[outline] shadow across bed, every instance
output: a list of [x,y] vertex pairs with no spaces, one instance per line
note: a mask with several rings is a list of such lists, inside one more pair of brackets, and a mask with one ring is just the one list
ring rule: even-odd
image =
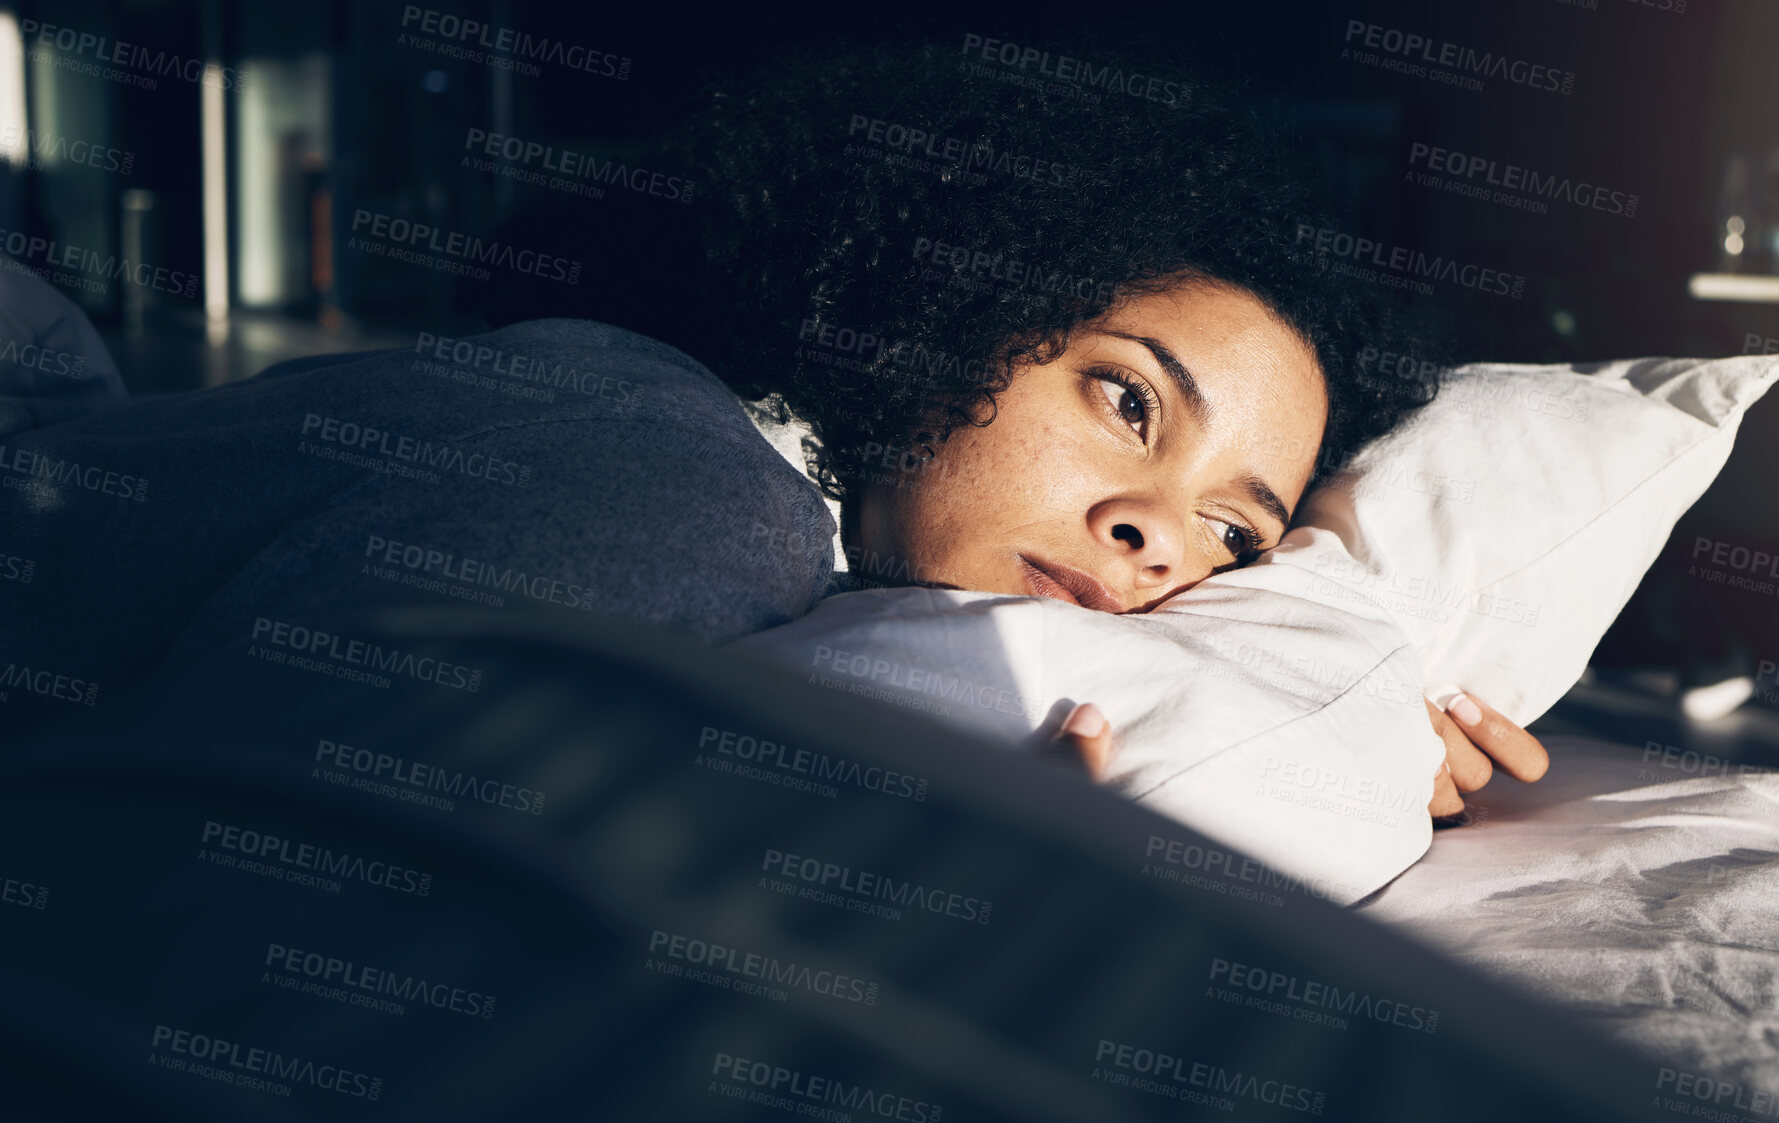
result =
[[12,896],[0,911],[0,1094],[11,1118],[182,1120],[589,1118],[666,1120],[816,1118],[1033,1121],[1313,1116],[1354,1120],[1654,1119],[1647,1066],[1544,1009],[1073,775],[978,744],[917,715],[811,686],[777,669],[639,628],[457,609],[392,611],[341,622],[337,632],[394,654],[380,684],[236,648],[121,707],[0,752],[0,847]]

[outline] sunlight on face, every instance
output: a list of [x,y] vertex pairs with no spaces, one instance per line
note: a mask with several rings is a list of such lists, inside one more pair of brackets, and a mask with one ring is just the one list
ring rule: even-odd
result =
[[1314,470],[1327,412],[1327,395],[1313,350],[1251,293],[1217,282],[1199,281],[1130,301],[1076,330],[1065,353],[1050,363],[1018,367],[987,427],[959,427],[924,464],[888,471],[862,492],[855,544],[867,556],[900,559],[918,582],[966,589],[1054,597],[1110,612],[1145,611],[1218,571],[1234,567],[1277,543]]

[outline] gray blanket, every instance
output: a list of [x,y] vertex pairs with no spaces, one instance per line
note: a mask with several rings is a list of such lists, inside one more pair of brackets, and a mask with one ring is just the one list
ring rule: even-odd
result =
[[[1576,738],[1550,738],[1551,772],[1535,786],[1499,779],[1474,798],[1476,823],[1438,834],[1428,855],[1360,909],[1528,992],[1572,1010],[1619,1041],[1651,1056],[1651,1094],[1698,1104],[1701,1077],[1718,1083],[1703,1100],[1717,1110],[1762,1117],[1772,1114],[1779,1091],[1779,773],[1653,746],[1633,747]],[[1679,1086],[1690,1074],[1693,1094]]]

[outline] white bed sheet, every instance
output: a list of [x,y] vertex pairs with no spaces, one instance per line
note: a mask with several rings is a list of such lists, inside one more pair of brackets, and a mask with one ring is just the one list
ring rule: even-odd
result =
[[1500,776],[1470,799],[1477,822],[1438,833],[1425,858],[1357,908],[1486,972],[1578,1014],[1606,1034],[1676,1070],[1739,1082],[1749,1092],[1779,1093],[1779,772],[1671,761],[1646,748],[1555,736],[1545,740],[1553,762],[1545,779],[1528,786]]

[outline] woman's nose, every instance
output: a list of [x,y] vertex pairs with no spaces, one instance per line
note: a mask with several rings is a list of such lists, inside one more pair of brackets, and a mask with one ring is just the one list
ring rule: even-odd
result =
[[1121,564],[1132,566],[1131,583],[1136,588],[1153,588],[1180,584],[1191,578],[1184,572],[1186,557],[1186,529],[1181,518],[1166,505],[1142,499],[1122,498],[1102,501],[1088,511],[1088,525],[1095,542]]

